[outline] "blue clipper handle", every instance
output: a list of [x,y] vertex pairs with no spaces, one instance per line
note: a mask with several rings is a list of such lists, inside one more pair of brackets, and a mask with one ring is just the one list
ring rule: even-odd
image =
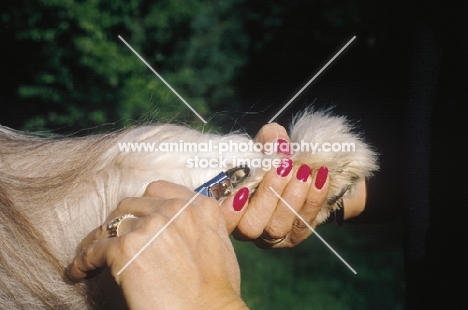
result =
[[224,172],[222,172],[207,182],[200,186],[195,189],[195,193],[196,192],[208,197],[213,197],[211,190],[212,187],[219,184],[228,179],[228,175]]

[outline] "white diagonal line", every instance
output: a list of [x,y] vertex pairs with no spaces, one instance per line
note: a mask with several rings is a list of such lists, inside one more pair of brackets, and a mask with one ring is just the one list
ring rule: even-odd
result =
[[298,93],[287,102],[283,108],[267,123],[269,123],[273,122],[278,116],[279,114],[283,112],[292,101],[306,88],[315,80],[318,76],[330,63],[334,61],[334,59],[357,37],[355,36],[337,53],[336,53],[334,57],[317,73],[302,89],[300,89]]
[[130,260],[127,264],[126,263],[118,273],[117,271],[117,275],[119,275],[148,247],[168,226],[186,209],[195,199],[201,192],[204,188],[203,188],[199,191],[198,191],[190,201],[174,215],[174,217],[157,232]]
[[287,202],[271,187],[268,188],[288,207],[305,225],[323,242],[340,260],[355,274],[357,274],[357,272],[339,255],[322,237],[304,220]]
[[201,119],[203,123],[207,124],[207,121],[204,120],[199,113],[198,113],[193,109],[191,105],[186,102],[170,85],[164,80],[162,76],[157,73],[137,52],[119,35],[118,38],[122,40],[127,47],[145,64],[159,79],[174,93],[189,109]]

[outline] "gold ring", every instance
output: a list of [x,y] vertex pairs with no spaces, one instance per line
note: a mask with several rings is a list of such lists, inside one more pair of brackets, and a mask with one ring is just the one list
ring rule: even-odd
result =
[[137,217],[132,214],[124,214],[120,216],[119,216],[116,218],[112,220],[111,220],[107,226],[108,237],[110,238],[115,237],[119,237],[118,232],[118,228],[120,224],[124,219],[131,218],[135,218]]
[[263,232],[261,236],[260,237],[261,240],[270,245],[274,245],[279,243],[283,241],[286,237],[286,236],[281,237],[283,238],[273,238],[269,236],[266,232]]

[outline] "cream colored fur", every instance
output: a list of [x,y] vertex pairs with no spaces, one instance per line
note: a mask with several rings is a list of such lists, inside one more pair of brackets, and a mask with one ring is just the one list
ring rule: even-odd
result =
[[[85,292],[82,284],[71,284],[63,275],[66,266],[71,262],[82,239],[92,230],[103,223],[109,214],[124,197],[141,196],[149,182],[161,179],[181,184],[193,189],[220,173],[219,168],[187,168],[187,159],[197,155],[204,158],[219,158],[218,150],[208,153],[121,152],[117,144],[124,142],[177,142],[181,141],[200,142],[211,140],[215,143],[233,141],[238,143],[247,142],[251,138],[242,134],[221,135],[202,133],[182,126],[170,125],[158,125],[139,127],[110,134],[71,139],[66,138],[44,139],[0,128],[0,244],[2,248],[0,256],[0,285],[8,288],[0,290],[0,309],[22,308],[27,309],[53,308],[58,309],[81,309],[98,307]],[[294,164],[307,163],[314,169],[324,166],[328,166],[331,186],[327,203],[323,205],[316,221],[321,224],[336,206],[333,202],[339,194],[352,195],[356,183],[370,176],[377,168],[376,155],[353,130],[344,117],[336,117],[323,112],[307,111],[295,118],[290,130],[290,135],[293,142],[303,141],[321,143],[346,142],[355,144],[355,152],[297,153],[293,155]],[[243,185],[249,186],[253,192],[265,173],[262,169],[252,169],[252,175]],[[259,153],[226,152],[222,155],[226,158],[259,158]],[[19,219],[21,214],[24,218],[15,224],[12,218]],[[30,287],[28,280],[34,282]],[[46,242],[37,245],[41,240]]]

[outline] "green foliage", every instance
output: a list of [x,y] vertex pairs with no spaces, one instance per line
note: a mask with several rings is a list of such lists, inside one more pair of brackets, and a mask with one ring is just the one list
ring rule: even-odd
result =
[[302,244],[292,249],[268,250],[257,249],[252,243],[238,242],[234,243],[242,274],[242,286],[243,298],[249,307],[256,310],[309,309],[339,310],[346,309],[402,309],[404,304],[404,292],[403,255],[401,245],[401,223],[395,223],[386,225],[342,227],[338,228],[333,225],[323,225],[317,228],[320,234],[357,272],[356,276],[317,238],[313,235]]
[[[88,127],[110,121],[136,119],[155,114],[158,119],[166,120],[185,115],[185,120],[200,121],[118,38],[119,34],[204,117],[227,107],[226,102],[233,102],[232,80],[245,63],[248,40],[243,27],[239,5],[242,1],[205,1],[201,0],[179,1],[150,1],[140,0],[124,1],[96,0],[90,1],[26,0],[18,2],[11,1],[9,10],[1,15],[3,27],[15,34],[14,42],[30,51],[23,54],[24,65],[35,69],[22,76],[16,90],[17,102],[31,109],[31,118],[25,124],[26,129],[36,129],[74,124],[79,127]],[[232,111],[237,106],[229,106]]]

